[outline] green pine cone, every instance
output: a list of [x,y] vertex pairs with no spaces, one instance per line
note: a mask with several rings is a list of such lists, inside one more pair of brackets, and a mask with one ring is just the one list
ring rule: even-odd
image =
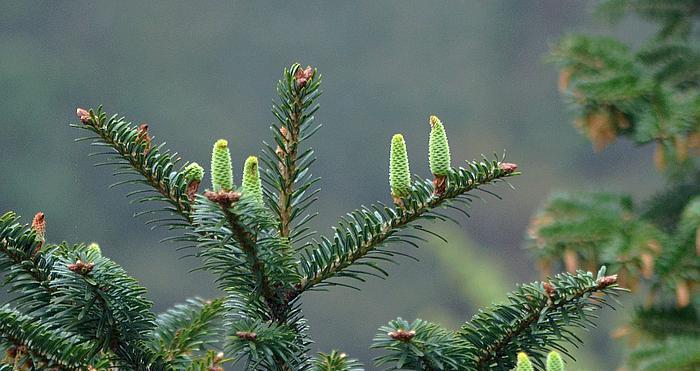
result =
[[223,139],[219,139],[214,145],[212,153],[211,168],[211,173],[212,187],[214,192],[223,191],[229,191],[233,190],[233,177],[231,156],[228,147],[228,142]]
[[102,254],[99,244],[98,244],[94,242],[92,243],[90,243],[87,247],[88,251],[99,255],[103,255]]
[[515,370],[516,371],[534,371],[534,367],[526,354],[527,353],[521,352],[517,354],[517,364]]
[[194,181],[200,182],[203,178],[204,174],[204,169],[200,165],[194,162],[185,167],[183,171],[184,173],[184,178],[187,183]]
[[263,202],[263,195],[258,163],[258,158],[254,156],[249,156],[246,160],[244,166],[242,184],[242,197],[251,197],[261,205]]
[[553,351],[548,354],[546,362],[546,370],[549,371],[564,371],[564,363],[561,357],[557,352]]
[[449,172],[451,166],[449,145],[446,133],[443,125],[439,119],[435,116],[430,116],[430,120],[431,130],[429,140],[429,164],[432,173],[437,176],[446,176]]
[[389,173],[391,192],[394,197],[405,197],[409,195],[411,188],[411,177],[405,141],[401,134],[396,134],[392,137],[390,153],[390,173]]

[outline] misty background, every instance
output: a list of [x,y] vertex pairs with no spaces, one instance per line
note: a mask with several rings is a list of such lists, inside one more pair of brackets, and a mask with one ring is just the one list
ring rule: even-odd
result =
[[[307,294],[302,299],[317,351],[342,350],[369,366],[376,353],[368,349],[377,328],[397,316],[412,320],[418,316],[455,329],[480,307],[501,299],[517,283],[539,278],[523,241],[530,217],[551,190],[613,190],[644,197],[660,186],[648,149],[621,142],[596,155],[585,138],[577,133],[556,88],[557,70],[543,62],[549,44],[568,32],[612,33],[633,42],[648,36],[650,29],[632,18],[613,28],[591,16],[592,2],[567,0],[515,1],[397,1],[207,1],[46,1],[0,2],[0,211],[15,210],[28,224],[36,211],[45,211],[49,241],[99,242],[105,255],[120,263],[147,288],[158,312],[191,296],[212,297],[219,295],[207,273],[186,273],[200,263],[158,240],[168,235],[166,230],[152,232],[132,215],[140,209],[125,198],[126,189],[107,189],[115,180],[108,168],[93,168],[87,144],[72,141],[83,133],[68,126],[75,119],[75,108],[103,105],[108,113],[120,113],[136,123],[149,122],[151,134],[187,159],[208,167],[211,145],[217,138],[228,138],[238,175],[246,156],[260,153],[261,141],[270,140],[271,104],[282,69],[295,61],[317,67],[324,77],[321,109],[315,117],[325,127],[310,141],[319,157],[313,172],[323,178],[315,229],[325,234],[338,217],[362,204],[390,200],[387,169],[390,137],[398,131],[406,136],[412,171],[427,177],[428,115],[438,114],[447,128],[454,162],[507,151],[507,160],[518,163],[524,174],[512,180],[515,191],[503,186],[493,188],[504,200],[485,197],[485,202],[476,202],[462,228],[439,225],[451,244],[435,241],[414,252],[420,263],[404,259],[399,266],[389,266],[389,280],[371,279],[358,291],[342,288]],[[589,336],[574,369],[613,369],[621,356],[618,345],[609,337],[616,314],[605,312],[600,329]]]

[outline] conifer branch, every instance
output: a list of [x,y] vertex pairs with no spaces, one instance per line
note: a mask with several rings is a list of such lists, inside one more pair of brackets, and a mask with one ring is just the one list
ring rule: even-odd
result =
[[[28,314],[38,310],[46,310],[45,306],[50,302],[53,290],[50,286],[53,262],[50,256],[37,249],[40,244],[34,231],[18,223],[19,218],[13,211],[0,216],[0,270],[4,275],[4,285],[10,285],[9,291],[18,293],[14,300],[15,304],[21,309],[26,310]],[[46,245],[45,250],[50,249]]]
[[225,310],[223,298],[210,301],[206,301],[199,299],[189,299],[187,303],[178,305],[157,317],[152,340],[149,340],[149,346],[154,353],[172,367],[183,369],[192,363],[198,354],[205,352],[207,348],[215,345],[223,340],[223,332],[221,326]]
[[91,344],[77,341],[72,334],[61,332],[35,318],[24,315],[4,305],[0,310],[0,338],[12,343],[15,353],[21,348],[28,353],[33,367],[45,369],[54,368],[60,370],[82,370],[81,365],[90,361],[92,348]]
[[[435,194],[432,181],[426,180],[415,183],[410,194],[402,199],[405,206],[394,209],[386,207],[373,206],[356,211],[348,215],[348,219],[340,223],[340,228],[335,228],[335,233],[332,239],[324,238],[302,258],[300,266],[302,270],[302,280],[295,286],[295,292],[290,294],[290,298],[294,298],[303,292],[336,276],[356,278],[362,272],[345,270],[352,265],[362,260],[388,242],[407,241],[396,235],[402,230],[420,219],[445,219],[446,217],[433,211],[442,206],[449,206],[454,201],[470,202],[466,194],[483,186],[517,174],[514,165],[493,161],[468,162],[469,169],[460,168],[447,173],[448,185],[442,194]],[[383,272],[370,261],[366,264]],[[383,252],[384,255],[399,254],[395,252]],[[421,232],[426,230],[418,228]]]
[[[85,129],[97,134],[96,138],[89,137],[76,139],[79,141],[92,139],[95,146],[107,146],[112,148],[115,152],[107,152],[95,153],[91,155],[106,155],[112,157],[108,161],[96,164],[96,166],[111,165],[118,168],[114,175],[133,174],[141,176],[143,180],[130,179],[111,185],[133,184],[144,183],[150,185],[160,196],[139,198],[138,202],[155,201],[164,201],[172,206],[165,210],[179,215],[189,222],[191,207],[188,187],[192,182],[191,173],[182,169],[174,171],[181,158],[167,150],[162,150],[165,143],[155,146],[152,142],[152,138],[148,132],[148,125],[144,124],[137,127],[115,115],[108,118],[100,106],[97,111],[78,109],[78,116],[83,125],[72,125],[76,127]],[[134,195],[146,192],[144,189],[129,194]],[[183,226],[172,222],[167,223],[173,226]],[[197,186],[202,178],[196,181]]]
[[509,296],[509,303],[497,305],[479,313],[459,331],[460,335],[471,344],[476,351],[475,357],[471,362],[476,370],[481,370],[513,366],[517,352],[526,349],[529,353],[537,354],[548,347],[555,347],[568,354],[558,343],[565,341],[576,344],[582,341],[563,327],[568,326],[579,327],[594,326],[589,317],[596,318],[590,313],[604,304],[610,306],[606,302],[605,295],[615,295],[620,291],[626,291],[616,286],[617,276],[604,276],[605,270],[601,269],[597,279],[593,279],[592,274],[579,271],[576,275],[562,274],[555,276],[548,282],[524,285]]
[[264,175],[267,190],[266,195],[269,204],[278,215],[280,237],[294,239],[299,236],[293,233],[292,229],[306,223],[311,218],[307,217],[294,226],[294,220],[303,215],[303,211],[315,201],[314,195],[317,191],[308,190],[318,179],[312,179],[308,169],[315,160],[312,148],[302,150],[300,145],[317,131],[321,126],[312,127],[314,120],[314,114],[320,107],[314,103],[320,94],[321,77],[313,67],[303,68],[297,63],[284,71],[283,79],[278,82],[277,89],[279,102],[273,103],[272,112],[280,126],[272,125],[273,136],[276,144],[276,149],[265,143],[265,162],[268,168]]

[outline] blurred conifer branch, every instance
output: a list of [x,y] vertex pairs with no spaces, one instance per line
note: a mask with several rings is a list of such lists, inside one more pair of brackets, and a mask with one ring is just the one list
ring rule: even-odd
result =
[[615,38],[568,35],[553,46],[550,58],[560,69],[559,88],[575,112],[577,125],[599,150],[622,135],[639,144],[653,143],[655,147],[654,161],[658,170],[667,178],[667,186],[647,201],[637,204],[628,196],[608,193],[558,193],[550,196],[532,220],[529,232],[529,244],[539,263],[544,275],[561,266],[570,271],[603,264],[619,275],[620,283],[646,296],[630,322],[615,331],[615,335],[628,337],[633,345],[627,367],[636,370],[687,370],[700,368],[698,293],[700,274],[700,175],[696,158],[700,153],[700,57],[696,27],[700,11],[700,0],[657,1],[643,0],[607,0],[600,3],[598,13],[615,20],[632,13],[657,24],[657,33],[640,48],[635,50]]

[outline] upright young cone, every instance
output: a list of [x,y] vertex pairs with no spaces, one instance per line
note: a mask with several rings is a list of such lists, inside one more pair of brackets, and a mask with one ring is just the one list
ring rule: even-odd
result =
[[546,362],[546,371],[564,371],[564,363],[561,357],[557,352],[553,351],[548,354]]
[[429,163],[431,172],[436,176],[446,176],[449,172],[451,166],[450,151],[447,136],[443,125],[437,116],[430,116],[430,120],[431,130],[429,140]]
[[526,354],[527,353],[521,352],[517,354],[517,364],[515,370],[516,371],[534,371],[534,367]]
[[392,138],[390,152],[390,171],[389,176],[390,180],[391,194],[396,198],[401,198],[406,196],[410,193],[411,187],[410,170],[405,141],[401,134],[395,134]]
[[233,188],[233,177],[231,156],[228,147],[228,142],[223,139],[219,139],[214,145],[212,153],[211,166],[211,172],[212,188],[214,192],[223,191],[231,191]]
[[101,255],[102,253],[101,249],[98,243],[94,242],[91,242],[87,247],[88,251],[92,252],[96,254]]
[[259,171],[258,158],[254,156],[249,156],[246,160],[244,166],[242,184],[242,197],[249,197],[261,204],[263,203],[263,199],[261,181]]
[[199,182],[203,179],[204,174],[204,170],[198,163],[194,162],[187,165],[183,170],[184,174],[184,178],[187,183],[194,181]]

